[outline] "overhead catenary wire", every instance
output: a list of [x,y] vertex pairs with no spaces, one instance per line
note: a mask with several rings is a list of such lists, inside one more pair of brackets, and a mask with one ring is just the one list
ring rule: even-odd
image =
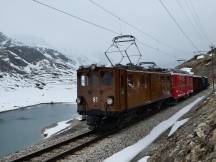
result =
[[175,59],[175,60],[180,58],[176,57],[178,56],[173,55],[158,48],[150,45],[140,40],[136,39],[139,43],[140,41],[140,45],[141,43],[142,45],[154,50],[161,53],[162,54],[169,56]]
[[177,4],[179,7],[183,12],[182,12],[185,16],[188,21],[194,30],[195,31],[197,32],[199,36],[203,39],[203,35],[201,31],[199,30],[198,26],[195,25],[193,21],[192,19],[191,21],[191,18],[188,13],[186,9],[184,7],[180,2],[179,0],[176,0]]
[[198,15],[195,8],[193,3],[192,0],[188,0],[189,2],[190,7],[191,5],[192,10],[188,9],[191,11],[191,14],[194,19],[194,21],[197,25],[203,35],[207,41],[211,44],[212,44],[212,42],[209,38],[205,30],[204,29],[204,28]]
[[161,5],[165,10],[175,24],[178,28],[179,30],[183,35],[189,42],[193,47],[195,50],[199,50],[196,46],[194,42],[192,40],[185,32],[181,26],[177,21],[175,18],[166,6],[162,1],[163,0],[158,0]]
[[[103,26],[97,24],[88,20],[82,18],[78,16],[76,16],[72,14],[65,11],[64,11],[52,6],[45,3],[43,3],[37,0],[30,0],[37,3],[38,4],[42,5],[58,12],[72,17],[79,20],[94,26],[98,28],[100,28],[107,31],[112,33],[115,34],[121,35],[121,33],[119,33],[113,30]],[[145,43],[142,41],[140,41],[143,45],[147,47],[157,51],[158,52],[159,52],[163,54],[167,54],[165,55],[173,57],[177,58],[177,57],[170,54],[156,47],[154,47]]]
[[117,19],[127,25],[139,32],[146,36],[147,37],[151,38],[151,39],[160,44],[169,48],[172,48],[174,50],[178,50],[183,52],[184,51],[185,53],[185,50],[179,49],[175,47],[173,47],[170,45],[158,39],[152,35],[148,33],[143,31],[143,30],[136,26],[130,23],[116,14],[107,9],[98,3],[93,0],[89,0],[90,4],[91,3],[102,10],[109,14],[113,17]]
[[101,25],[100,25],[88,20],[75,15],[62,10],[52,6],[44,3],[37,0],[30,0],[38,4],[42,5],[51,9],[59,12],[60,13],[67,15],[74,18],[75,19],[76,19],[83,22],[91,25],[104,30],[110,32],[114,34],[120,35],[122,34],[114,30]]

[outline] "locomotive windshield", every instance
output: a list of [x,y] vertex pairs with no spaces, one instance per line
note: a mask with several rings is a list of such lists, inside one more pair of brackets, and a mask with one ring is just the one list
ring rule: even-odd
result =
[[112,85],[113,80],[112,82],[113,75],[112,72],[106,71],[100,71],[99,75],[97,72],[95,72],[90,75],[84,74],[80,74],[79,79],[79,83],[81,87],[85,87],[91,85],[98,85],[98,84],[100,81],[102,85],[104,85],[108,86]]
[[99,82],[98,75],[97,73],[92,73],[90,76],[90,83],[93,85],[98,85],[98,80]]
[[80,85],[83,87],[88,86],[88,76],[84,75],[81,75],[80,78]]
[[100,74],[101,76],[102,84],[105,85],[112,85],[112,73],[110,72],[101,72]]

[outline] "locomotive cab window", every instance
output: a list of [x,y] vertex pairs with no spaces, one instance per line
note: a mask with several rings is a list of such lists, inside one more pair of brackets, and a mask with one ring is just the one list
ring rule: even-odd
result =
[[141,75],[140,82],[141,86],[145,86],[145,76],[143,75]]
[[97,73],[92,73],[90,79],[90,84],[93,85],[98,85],[99,78]]
[[112,85],[112,72],[107,72],[109,71],[105,72],[102,72],[100,73],[102,81],[102,84],[105,85]]
[[134,79],[132,74],[129,74],[127,79],[128,83],[129,88],[130,87],[134,87]]
[[84,87],[87,86],[88,86],[88,76],[86,75],[81,75],[80,78],[80,86]]

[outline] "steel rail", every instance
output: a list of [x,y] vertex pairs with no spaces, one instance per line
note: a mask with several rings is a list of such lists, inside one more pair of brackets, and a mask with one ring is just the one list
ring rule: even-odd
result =
[[90,137],[91,135],[94,135],[94,137],[92,136],[92,139],[88,141],[83,144],[78,145],[77,148],[75,145],[74,147],[67,150],[61,151],[57,153],[53,153],[54,155],[50,155],[50,157],[45,157],[44,160],[41,161],[45,162],[52,161],[59,158],[59,157],[63,157],[65,155],[70,152],[78,151],[78,150],[83,148],[95,141],[100,137],[93,133],[95,133],[95,131],[89,131],[84,133],[68,139],[57,143],[42,149],[36,151],[31,153],[17,158],[18,159],[12,160],[10,161],[13,162],[18,162],[27,161],[31,161],[31,159],[38,158],[38,156],[41,160],[43,157],[43,153],[44,155],[48,155],[48,153],[50,153],[52,154],[53,151],[58,150],[65,146],[69,145],[76,144],[76,141],[80,141],[78,140],[83,139]]

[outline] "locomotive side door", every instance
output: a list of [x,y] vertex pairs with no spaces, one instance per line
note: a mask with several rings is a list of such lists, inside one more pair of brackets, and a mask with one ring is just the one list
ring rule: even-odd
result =
[[127,74],[125,70],[120,70],[120,100],[121,110],[127,110]]

